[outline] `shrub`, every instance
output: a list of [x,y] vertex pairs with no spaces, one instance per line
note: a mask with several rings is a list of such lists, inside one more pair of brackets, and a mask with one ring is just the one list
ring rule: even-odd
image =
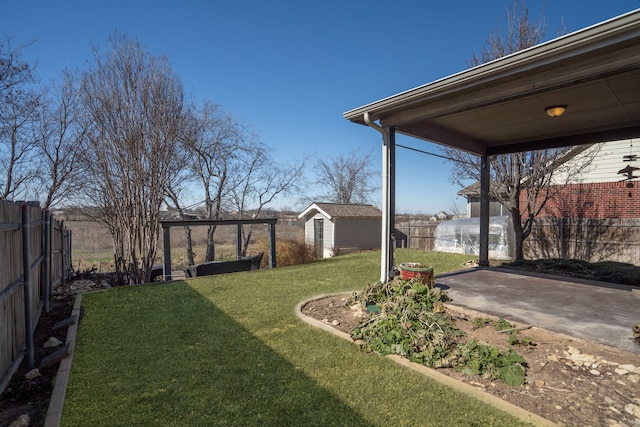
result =
[[[277,266],[281,267],[309,263],[315,261],[315,254],[312,246],[305,244],[302,239],[280,239],[276,241],[276,256]],[[258,243],[260,250],[264,252],[261,268],[268,266],[268,261],[269,246],[267,238],[262,238]]]

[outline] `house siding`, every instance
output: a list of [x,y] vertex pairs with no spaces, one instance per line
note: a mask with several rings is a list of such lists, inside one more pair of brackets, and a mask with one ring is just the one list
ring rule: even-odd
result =
[[377,218],[346,218],[336,220],[335,229],[335,247],[342,249],[354,248],[367,249],[380,248],[381,219]]
[[305,244],[308,245],[313,245],[314,243],[314,223],[313,219],[311,219],[307,218],[304,224],[304,234]]
[[[636,154],[640,155],[640,139],[627,139],[625,140],[611,141],[604,143],[596,144],[574,159],[568,161],[554,177],[553,183],[557,185],[566,183],[571,184],[585,184],[611,182],[619,182],[622,178],[617,172],[629,164],[623,161],[623,156],[631,154]],[[590,165],[569,180],[566,173],[563,172],[564,169],[570,169],[584,161],[585,157],[593,157]]]

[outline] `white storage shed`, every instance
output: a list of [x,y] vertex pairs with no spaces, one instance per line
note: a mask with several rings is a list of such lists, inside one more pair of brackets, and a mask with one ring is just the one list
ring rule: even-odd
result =
[[321,203],[315,202],[308,207],[297,217],[304,220],[305,228],[305,243],[314,246],[317,258],[323,258],[330,257],[339,253],[347,253],[359,250],[381,248],[381,235],[382,213],[378,208],[367,204],[347,204]]

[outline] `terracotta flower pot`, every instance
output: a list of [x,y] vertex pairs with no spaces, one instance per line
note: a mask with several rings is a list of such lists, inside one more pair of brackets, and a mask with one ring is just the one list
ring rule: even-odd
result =
[[415,262],[409,262],[407,263],[401,263],[399,267],[400,272],[402,280],[410,280],[416,278],[420,278],[421,282],[426,285],[430,288],[433,288],[434,284],[434,275],[433,268],[430,266]]

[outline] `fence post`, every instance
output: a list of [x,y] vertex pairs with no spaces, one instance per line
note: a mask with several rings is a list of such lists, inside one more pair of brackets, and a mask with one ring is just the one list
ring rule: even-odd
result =
[[50,309],[50,298],[52,293],[51,266],[51,252],[52,248],[51,239],[51,213],[47,210],[43,212],[45,217],[44,240],[45,263],[44,270],[44,304],[45,312],[48,313]]
[[27,361],[29,369],[32,369],[34,365],[34,354],[33,333],[31,311],[31,274],[30,245],[30,225],[29,210],[28,205],[24,204],[21,206],[22,234],[23,264],[23,288],[25,319],[25,337],[27,353]]
[[61,284],[65,286],[66,272],[66,262],[65,264],[66,258],[66,242],[64,230],[64,221],[60,220],[60,245],[61,261],[60,259],[61,265]]
[[562,218],[558,218],[559,233],[560,249],[559,258],[562,259],[566,259],[567,253],[567,243],[565,240],[565,219],[564,217]]
[[73,267],[72,264],[72,242],[73,244],[72,235],[72,230],[67,229],[65,233],[66,233],[67,243],[68,241],[67,248],[67,255],[69,270],[71,271]]

